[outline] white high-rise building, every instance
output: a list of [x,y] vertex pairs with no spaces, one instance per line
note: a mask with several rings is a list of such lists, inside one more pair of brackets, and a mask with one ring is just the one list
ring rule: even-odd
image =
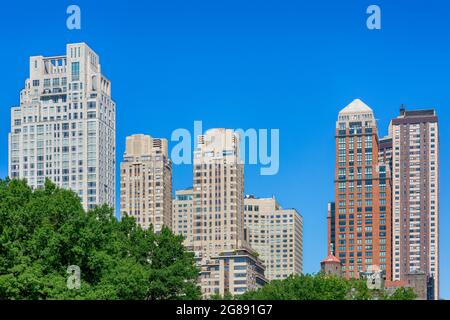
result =
[[115,164],[116,146],[115,142],[116,106],[111,97],[111,82],[102,74],[98,55],[84,43],[66,45],[66,55],[45,57],[41,56],[30,56],[29,77],[20,93],[20,105],[11,108],[11,131],[9,135],[9,162],[8,171],[10,178],[24,178],[32,188],[41,188],[47,177],[61,187],[71,189],[79,195],[86,210],[102,204],[115,205]]

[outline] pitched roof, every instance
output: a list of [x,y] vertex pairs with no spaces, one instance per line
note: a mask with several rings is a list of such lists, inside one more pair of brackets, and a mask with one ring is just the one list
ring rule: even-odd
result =
[[331,262],[340,263],[340,260],[336,257],[335,256],[330,254],[331,255],[328,255],[324,260],[323,259],[321,263],[326,263]]
[[373,112],[373,111],[369,106],[359,99],[356,99],[352,101],[352,102],[339,112],[341,114],[349,114],[365,112]]

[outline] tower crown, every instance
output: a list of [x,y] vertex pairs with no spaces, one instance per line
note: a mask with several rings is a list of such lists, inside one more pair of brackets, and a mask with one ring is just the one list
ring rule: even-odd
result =
[[339,112],[339,115],[344,114],[363,113],[372,113],[373,115],[373,110],[366,104],[361,100],[359,99],[355,99],[348,105]]
[[376,124],[374,114],[372,109],[360,99],[355,99],[348,105],[339,112],[338,119],[336,126],[338,128],[345,127],[349,127],[349,124],[353,122],[359,122],[364,123],[365,126],[375,126]]

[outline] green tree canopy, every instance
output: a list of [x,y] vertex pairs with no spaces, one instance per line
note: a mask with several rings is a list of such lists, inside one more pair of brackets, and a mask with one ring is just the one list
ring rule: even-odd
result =
[[388,296],[382,291],[368,289],[365,281],[356,279],[348,280],[344,278],[326,276],[320,273],[315,275],[305,274],[307,275],[295,275],[282,280],[274,280],[269,283],[259,290],[247,292],[240,296],[239,299],[248,300],[359,300],[386,299],[405,300],[414,299],[415,295],[411,289],[399,288],[393,295]]
[[385,295],[385,299],[388,300],[413,300],[416,298],[416,294],[414,292],[411,288],[405,288],[399,287],[401,288],[397,288],[392,295]]
[[[111,208],[104,206],[85,212],[77,195],[71,191],[59,188],[47,180],[43,189],[32,191],[23,180],[0,180],[0,299],[194,299],[200,299],[200,291],[196,284],[198,270],[195,266],[193,254],[186,252],[182,244],[182,237],[173,235],[169,229],[164,227],[160,233],[155,234],[152,229],[144,230],[130,217],[125,217],[118,221],[115,217]],[[68,274],[66,269],[71,265],[79,266],[81,273],[81,287],[77,289],[69,289],[67,285]]]

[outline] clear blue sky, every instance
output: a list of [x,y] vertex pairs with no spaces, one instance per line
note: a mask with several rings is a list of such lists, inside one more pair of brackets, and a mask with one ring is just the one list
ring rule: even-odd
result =
[[[20,1],[2,3],[0,13],[0,29],[2,73],[0,79],[0,177],[7,176],[7,134],[9,130],[10,107],[19,103],[19,92],[27,76],[29,55],[62,55],[68,42],[86,42],[100,55],[103,71],[112,82],[113,97],[117,103],[117,157],[121,159],[126,135],[142,133],[169,138],[175,128],[193,129],[193,120],[202,120],[205,128],[280,128],[280,173],[275,176],[259,176],[259,167],[245,167],[245,192],[261,196],[276,195],[283,207],[296,207],[304,216],[304,272],[317,272],[320,260],[326,255],[326,220],[327,202],[333,199],[334,149],[334,127],[338,111],[358,96],[374,109],[381,133],[386,134],[389,120],[396,116],[402,103],[409,107],[436,108],[441,126],[441,292],[443,297],[450,298],[450,196],[449,190],[450,94],[450,29],[448,22],[450,7],[449,1],[363,0],[330,1],[242,0],[74,1]],[[78,4],[82,11],[82,30],[70,31],[65,28],[66,9],[69,4]],[[378,3],[382,10],[382,31],[369,31],[365,26],[367,6]],[[174,171],[174,189],[192,185],[191,166],[175,166]]]

